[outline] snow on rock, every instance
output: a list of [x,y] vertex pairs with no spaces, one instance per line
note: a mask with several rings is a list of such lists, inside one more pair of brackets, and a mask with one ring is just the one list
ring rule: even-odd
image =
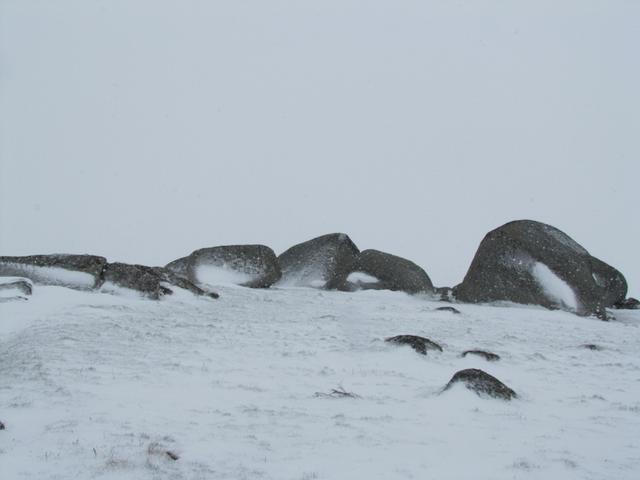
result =
[[399,291],[403,291],[407,293],[435,293],[432,282],[426,272],[416,264],[404,258],[376,250],[369,249],[361,252],[358,256],[354,270],[367,274],[376,279],[375,283],[362,281],[348,283],[346,288],[350,290],[363,289],[385,289]]
[[[159,302],[45,286],[35,289],[30,301],[0,304],[0,419],[7,427],[0,434],[1,478],[50,480],[67,478],[132,480],[217,479],[260,479],[273,480],[381,478],[493,479],[536,478],[636,480],[640,465],[640,356],[640,310],[619,310],[616,321],[608,322],[537,308],[504,308],[467,304],[463,317],[434,312],[439,303],[391,291],[331,292],[300,288],[264,290],[222,287],[220,300],[212,302],[202,297],[172,295]],[[459,355],[471,345],[501,353],[502,361],[490,364],[490,373],[518,393],[518,401],[504,402],[484,399],[458,387],[439,392],[456,371],[489,366],[482,358]],[[425,357],[405,348],[391,348],[382,340],[400,330],[439,340],[447,346],[441,354]],[[353,396],[317,396],[315,392],[352,392]],[[597,352],[578,347],[588,341],[604,348]],[[172,461],[169,451],[180,457]]]
[[[221,285],[237,285],[254,288],[268,288],[280,279],[281,273],[276,256],[272,249],[263,245],[232,245],[199,249],[190,254],[186,271],[189,279],[194,283],[206,289]],[[179,259],[166,266],[177,271],[182,270],[183,259]]]
[[578,311],[579,305],[573,290],[568,284],[541,262],[536,262],[532,269],[532,274],[551,303],[559,307],[569,311]]
[[453,295],[459,301],[477,303],[505,301],[523,304],[539,305],[551,308],[561,307],[582,315],[595,315],[606,319],[606,309],[626,296],[627,285],[623,275],[612,267],[590,255],[587,251],[564,233],[552,226],[529,220],[521,220],[508,223],[488,233],[482,241],[462,283],[454,288]]
[[291,247],[278,257],[278,261],[282,270],[282,278],[279,285],[287,286],[311,287],[329,289],[344,289],[347,277],[354,269],[359,251],[356,246],[345,233],[334,233],[321,236]]
[[91,289],[99,286],[101,279],[101,274],[107,260],[103,257],[88,255],[54,254],[50,255],[38,255],[19,257],[0,257],[0,276],[18,276],[28,278],[37,284],[48,285],[56,285],[79,289]]
[[348,274],[347,281],[353,283],[376,283],[380,282],[380,279],[366,273],[358,271]]

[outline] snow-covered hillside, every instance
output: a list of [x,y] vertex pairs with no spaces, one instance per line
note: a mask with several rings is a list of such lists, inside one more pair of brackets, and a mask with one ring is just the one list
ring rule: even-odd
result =
[[[74,291],[56,287],[37,287],[31,299],[0,304],[0,419],[7,427],[0,432],[0,478],[5,479],[357,479],[435,478],[442,479],[638,479],[640,472],[640,311],[616,311],[616,321],[608,322],[538,308],[456,305],[462,314],[434,310],[444,304],[389,291],[346,293],[299,289],[252,290],[239,287],[222,288],[220,300],[197,298],[183,291],[157,302],[137,298]],[[482,368],[518,392],[518,399],[508,402],[480,397],[462,387],[440,392],[455,372],[465,368]],[[442,345],[445,351],[419,355],[410,348],[383,342],[386,337],[401,334],[423,335]],[[475,347],[501,355],[496,363],[460,353]],[[323,396],[340,387],[356,398]],[[601,350],[585,349],[584,344],[597,344]]]

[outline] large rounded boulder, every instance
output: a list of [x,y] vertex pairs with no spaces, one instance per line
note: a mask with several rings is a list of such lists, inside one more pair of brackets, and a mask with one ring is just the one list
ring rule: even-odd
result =
[[358,256],[353,272],[347,277],[347,290],[370,289],[375,289],[401,291],[412,294],[419,293],[434,293],[435,289],[427,273],[416,264],[406,259],[387,253],[372,249],[368,249],[361,252]]
[[56,254],[46,255],[18,256],[6,256],[0,257],[0,276],[13,276],[29,278],[34,284],[61,286],[85,290],[96,288],[101,284],[102,272],[108,261],[103,257],[90,255]]
[[627,288],[623,275],[612,267],[590,255],[587,250],[563,232],[553,226],[530,220],[521,220],[508,223],[488,233],[482,241],[462,283],[454,288],[454,297],[460,301],[474,303],[502,301],[543,306],[549,308],[566,310],[582,315],[595,315],[606,319],[606,308],[625,298]]
[[328,289],[342,289],[346,283],[347,278],[355,266],[358,259],[359,250],[349,237],[343,233],[333,233],[318,237],[296,245],[283,252],[278,258],[279,263],[282,270],[281,284],[291,286],[301,286]]
[[[273,250],[265,245],[231,245],[206,248],[194,251],[190,256],[186,269],[187,275],[190,281],[206,289],[211,286],[231,284],[254,288],[268,288],[281,278],[281,273],[277,258]],[[180,259],[169,264],[167,268],[172,266],[180,272],[181,264]]]

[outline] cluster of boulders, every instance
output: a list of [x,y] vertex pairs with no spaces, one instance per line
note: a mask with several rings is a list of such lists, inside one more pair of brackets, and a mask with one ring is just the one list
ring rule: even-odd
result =
[[[451,379],[442,390],[443,392],[449,390],[455,385],[460,384],[482,397],[490,397],[505,400],[509,400],[517,398],[517,393],[493,376],[480,369],[465,369],[455,373]],[[425,356],[429,350],[443,352],[443,348],[437,343],[427,338],[415,335],[397,335],[397,336],[386,338],[386,342],[398,345],[405,345],[409,346],[418,353]],[[482,350],[467,350],[460,355],[464,357],[470,354],[481,356],[487,361],[494,362],[499,360],[500,356],[496,354]]]
[[238,245],[203,248],[171,262],[164,267],[151,267],[107,262],[105,258],[91,255],[40,255],[25,257],[0,257],[0,276],[21,276],[38,283],[88,289],[126,288],[140,291],[150,298],[156,299],[171,292],[172,286],[185,288],[197,294],[216,295],[213,290],[218,285],[229,283],[255,288],[278,286],[310,287],[330,290],[351,291],[378,289],[401,291],[411,294],[428,294],[445,301],[470,303],[507,302],[538,305],[553,309],[561,309],[581,315],[595,315],[606,320],[606,308],[639,308],[640,302],[627,297],[627,282],[619,271],[589,254],[587,250],[555,227],[531,220],[521,220],[508,223],[488,233],[482,241],[463,281],[458,286],[435,288],[425,270],[409,260],[377,250],[370,249],[361,251],[345,233],[335,233],[321,236],[296,245],[277,256],[271,248],[263,245]]
[[206,292],[184,278],[164,268],[121,263],[110,263],[103,257],[91,255],[52,254],[17,257],[0,257],[0,277],[20,277],[0,285],[0,290],[20,286],[23,295],[31,295],[31,282],[40,285],[51,285],[83,290],[98,290],[110,292],[126,289],[134,290],[151,299],[157,300],[163,296],[173,293],[172,287],[179,287],[190,291],[198,295],[204,295],[214,298],[219,296],[214,292]]

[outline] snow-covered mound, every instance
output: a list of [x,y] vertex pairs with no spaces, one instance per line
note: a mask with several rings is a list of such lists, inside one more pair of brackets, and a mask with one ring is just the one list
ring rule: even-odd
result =
[[[610,323],[546,309],[456,305],[462,314],[435,310],[443,304],[398,292],[376,291],[348,293],[299,288],[256,290],[233,287],[222,289],[219,301],[180,291],[159,301],[103,295],[51,286],[36,288],[28,302],[0,303],[0,420],[7,428],[0,431],[0,470],[2,479],[347,479],[464,478],[637,479],[640,468],[640,311],[619,311]],[[479,395],[459,384],[442,391],[454,374],[464,369],[481,369],[518,393],[510,402]],[[437,342],[444,350],[428,349],[423,356],[409,346],[384,340],[397,335],[415,335]],[[461,353],[473,349],[490,351],[501,358],[494,362]]]

